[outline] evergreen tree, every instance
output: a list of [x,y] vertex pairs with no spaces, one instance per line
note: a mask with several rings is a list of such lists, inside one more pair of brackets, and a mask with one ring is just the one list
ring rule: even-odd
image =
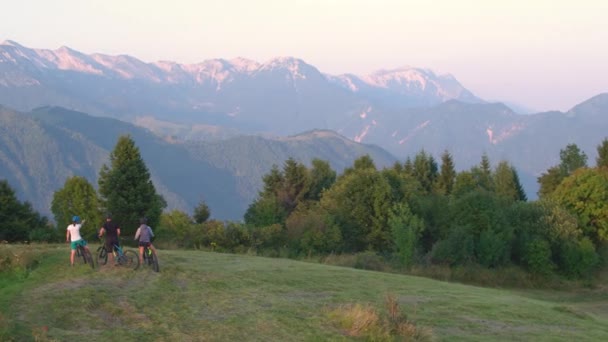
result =
[[493,177],[494,181],[495,189],[496,194],[504,198],[515,201],[520,200],[521,193],[520,195],[521,184],[518,185],[515,178],[516,173],[513,167],[509,165],[508,161],[501,161],[497,166]]
[[113,220],[122,228],[123,234],[129,235],[137,229],[140,217],[147,217],[149,226],[154,226],[158,224],[163,209],[167,205],[162,196],[158,194],[150,178],[150,174],[133,139],[129,136],[121,136],[110,156],[110,166],[104,165],[100,171],[99,184],[99,192],[102,198],[105,210],[112,214]]
[[72,222],[72,218],[75,214],[87,221],[80,233],[88,239],[92,238],[102,223],[102,215],[100,201],[96,191],[85,177],[75,176],[67,179],[63,188],[55,192],[53,198],[51,205],[51,210],[54,216],[58,228],[64,229]]
[[17,198],[14,191],[10,186],[6,180],[0,180],[0,241],[5,240],[9,242],[28,241],[30,233],[38,229],[47,229],[48,220],[32,209],[30,202],[20,202]]
[[488,191],[492,191],[494,189],[494,185],[492,177],[492,171],[490,162],[488,156],[484,153],[481,161],[479,167],[472,169],[473,173],[477,179],[478,186]]
[[403,172],[412,176],[414,175],[414,168],[413,163],[410,157],[407,157],[407,158],[403,165]]
[[275,163],[272,167],[268,174],[264,175],[262,179],[264,184],[263,191],[259,196],[267,196],[272,195],[277,196],[279,192],[282,187],[284,181],[284,177],[282,173],[279,169]]
[[527,201],[527,196],[523,187],[521,183],[517,172],[515,168],[513,167],[512,166],[513,177],[515,184],[515,185],[517,192],[517,200],[520,201]]
[[456,177],[456,173],[454,164],[453,159],[450,153],[446,149],[441,157],[441,170],[438,177],[437,183],[437,187],[438,193],[445,195],[450,195],[452,191]]
[[284,179],[283,188],[279,199],[280,199],[287,213],[291,213],[304,197],[308,190],[309,184],[309,177],[307,167],[292,158],[289,158],[285,163],[283,171]]
[[204,201],[200,201],[198,205],[195,208],[193,217],[195,222],[199,224],[203,223],[209,219],[210,215],[210,210],[208,206]]
[[437,176],[438,169],[437,164],[433,157],[423,150],[417,154],[414,160],[413,167],[413,172],[414,176],[420,183],[422,187],[427,193],[431,192]]
[[330,188],[336,180],[336,173],[331,167],[327,161],[320,160],[316,158],[312,160],[312,168],[310,171],[310,184],[306,199],[318,201],[320,198],[323,191]]

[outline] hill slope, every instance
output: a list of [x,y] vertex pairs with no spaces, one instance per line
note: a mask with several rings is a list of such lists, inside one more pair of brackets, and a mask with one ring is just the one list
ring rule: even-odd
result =
[[66,178],[75,175],[85,176],[96,187],[98,174],[101,166],[108,161],[108,157],[120,135],[129,134],[135,141],[150,171],[157,190],[163,194],[169,205],[169,209],[175,208],[190,212],[202,199],[208,204],[214,218],[239,220],[261,187],[263,174],[267,173],[274,163],[281,166],[287,158],[292,157],[308,165],[313,157],[326,160],[339,172],[361,155],[370,154],[380,167],[392,164],[395,159],[391,155],[379,148],[352,142],[332,132],[313,132],[289,138],[238,137],[226,140],[196,143],[173,143],[165,141],[145,129],[111,118],[96,117],[58,107],[43,107],[28,113],[21,113],[0,106],[0,178],[6,178],[22,199],[30,201],[38,211],[48,214],[54,192],[62,187]]
[[24,340],[36,335],[59,340],[105,340],[119,337],[123,340],[141,339],[227,341],[290,341],[345,340],[350,338],[334,315],[335,310],[355,304],[370,305],[380,310],[387,294],[393,294],[405,314],[421,328],[430,329],[435,337],[441,340],[506,340],[599,341],[608,339],[608,302],[605,296],[576,297],[566,293],[530,292],[488,289],[401,275],[382,273],[286,260],[191,251],[160,251],[161,274],[146,269],[134,271],[110,266],[92,271],[86,265],[67,266],[68,254],[66,246],[46,246],[6,246],[12,254],[41,253],[45,256],[25,277],[5,274],[0,279],[0,340]]

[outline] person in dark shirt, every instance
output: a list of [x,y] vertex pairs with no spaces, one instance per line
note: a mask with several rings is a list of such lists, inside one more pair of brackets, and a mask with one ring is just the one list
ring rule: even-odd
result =
[[112,221],[112,217],[109,213],[106,217],[106,221],[100,229],[99,234],[100,239],[104,234],[106,235],[105,244],[106,249],[110,257],[110,262],[114,264],[114,255],[112,252],[114,251],[115,245],[119,245],[120,227],[116,223]]

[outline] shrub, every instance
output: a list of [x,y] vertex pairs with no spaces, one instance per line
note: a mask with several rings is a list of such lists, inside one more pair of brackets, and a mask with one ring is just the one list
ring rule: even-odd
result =
[[508,263],[510,254],[511,240],[508,233],[504,232],[500,233],[496,232],[491,228],[480,233],[477,251],[477,259],[480,264],[486,267],[495,267],[504,265]]
[[574,278],[589,277],[593,271],[599,264],[599,257],[592,242],[588,237],[585,237],[580,240],[575,242],[566,241],[562,244],[560,249],[559,262],[560,269],[567,277]]
[[473,237],[469,232],[469,227],[463,226],[456,226],[451,230],[447,239],[445,240],[441,240],[434,245],[431,251],[431,259],[433,263],[453,265],[461,265],[474,261],[475,242]]
[[381,256],[377,255],[375,252],[369,251],[356,254],[356,260],[355,258],[354,268],[361,269],[369,270],[382,271],[386,268],[386,264]]
[[330,319],[338,324],[345,332],[349,336],[360,338],[370,341],[430,341],[435,340],[431,329],[418,326],[405,315],[401,310],[395,297],[391,295],[387,295],[385,303],[386,312],[380,311],[370,305],[354,304],[343,305],[332,311],[329,314]]
[[551,258],[552,256],[550,243],[543,239],[537,238],[527,243],[524,250],[523,261],[530,272],[541,275],[546,275],[551,274],[555,266]]

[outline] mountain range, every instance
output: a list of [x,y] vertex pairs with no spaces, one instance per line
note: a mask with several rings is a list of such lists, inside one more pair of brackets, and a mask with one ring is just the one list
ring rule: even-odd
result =
[[[257,147],[283,143],[302,133],[316,143],[322,135],[339,137],[346,144],[362,143],[368,149],[374,144],[390,153],[375,151],[386,160],[405,160],[423,149],[437,158],[446,149],[452,154],[458,170],[467,169],[481,160],[482,154],[486,154],[494,165],[503,160],[509,161],[517,168],[529,198],[535,198],[538,187],[535,179],[550,167],[559,163],[559,150],[574,142],[589,156],[589,162],[593,165],[596,149],[608,132],[608,94],[599,94],[565,112],[545,112],[520,115],[504,104],[487,102],[474,95],[450,75],[439,75],[428,69],[405,67],[377,71],[367,75],[328,75],[298,58],[278,57],[262,63],[246,59],[213,59],[194,64],[181,64],[169,61],[149,63],[124,55],[85,54],[66,47],[53,50],[27,48],[11,41],[0,42],[0,104],[42,119],[47,112],[33,109],[43,106],[59,106],[98,117],[108,117],[139,126],[154,139],[188,154],[189,163],[207,162],[231,168],[255,154],[246,144]],[[251,198],[255,181],[235,182],[235,194],[244,193]],[[334,165],[344,165],[344,160],[326,155]],[[297,154],[302,145],[291,145],[290,153]],[[242,174],[243,169],[231,169],[230,174]],[[308,146],[308,157],[316,156],[312,148]],[[207,150],[226,151],[216,155]],[[231,163],[224,160],[230,153]],[[184,202],[193,203],[192,197]],[[111,149],[105,144],[103,151]],[[324,147],[314,146],[321,151]]]
[[351,141],[331,131],[312,131],[289,137],[272,139],[255,136],[239,136],[222,141],[174,143],[163,140],[146,129],[112,118],[96,117],[58,107],[42,107],[26,113],[0,106],[0,179],[7,179],[20,197],[32,203],[35,208],[45,214],[50,214],[50,205],[54,192],[61,188],[68,177],[76,175],[86,177],[96,188],[100,167],[109,162],[108,157],[120,135],[130,135],[135,141],[146,164],[150,170],[155,186],[168,202],[168,209],[179,209],[190,213],[201,200],[208,204],[213,218],[239,220],[262,186],[262,177],[274,165],[282,167],[284,161],[291,157],[309,166],[313,158],[327,159],[335,170],[340,171],[351,165],[356,158],[368,154],[382,167],[392,164],[395,160],[393,156],[378,147],[361,144]]

